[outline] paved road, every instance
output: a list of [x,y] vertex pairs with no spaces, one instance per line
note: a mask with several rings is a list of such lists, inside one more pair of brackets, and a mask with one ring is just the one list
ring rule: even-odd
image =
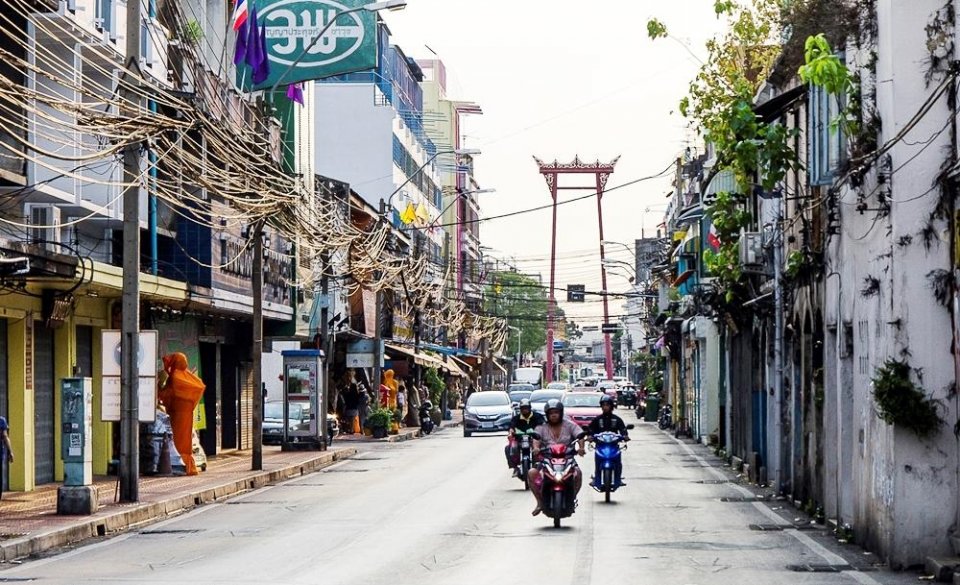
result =
[[[424,440],[372,447],[357,458],[312,475],[262,490],[90,546],[0,571],[0,581],[30,579],[37,583],[179,583],[380,585],[493,583],[507,585],[536,582],[572,585],[646,583],[661,585],[728,584],[895,584],[915,582],[916,576],[880,572],[802,573],[787,569],[790,564],[869,565],[871,558],[852,546],[841,547],[822,530],[756,531],[750,525],[787,523],[776,503],[751,502],[752,494],[728,481],[728,471],[710,465],[703,449],[682,445],[648,425],[638,427],[625,457],[627,486],[607,505],[593,491],[583,491],[578,512],[557,531],[546,517],[531,518],[533,500],[518,481],[510,478],[502,459],[503,435],[463,438],[458,429],[445,430]],[[720,502],[723,497],[747,501]]]

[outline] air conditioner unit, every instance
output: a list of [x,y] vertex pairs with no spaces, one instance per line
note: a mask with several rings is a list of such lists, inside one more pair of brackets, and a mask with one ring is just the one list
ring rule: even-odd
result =
[[58,207],[48,204],[25,204],[25,216],[29,225],[28,232],[28,237],[31,243],[39,244],[49,250],[56,252],[63,252],[60,248],[62,230],[61,225],[61,211]]
[[765,263],[765,258],[763,246],[763,235],[759,232],[751,232],[741,231],[739,243],[740,263],[742,267],[747,268],[759,269],[763,267]]
[[94,26],[97,31],[103,32],[104,28],[104,19],[102,18],[94,18]]

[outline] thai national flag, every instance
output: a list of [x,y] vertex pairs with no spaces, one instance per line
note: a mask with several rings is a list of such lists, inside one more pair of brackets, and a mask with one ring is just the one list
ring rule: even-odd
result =
[[711,223],[708,234],[707,239],[708,244],[715,249],[719,249],[722,243],[719,238],[718,233],[715,226]]
[[248,15],[248,5],[246,0],[237,0],[233,15],[233,27],[234,31],[239,31],[243,24],[247,21]]

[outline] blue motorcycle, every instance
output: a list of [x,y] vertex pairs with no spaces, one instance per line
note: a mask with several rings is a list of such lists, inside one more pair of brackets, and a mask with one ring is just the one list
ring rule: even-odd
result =
[[596,491],[604,493],[606,503],[610,501],[611,493],[615,491],[621,486],[620,477],[616,477],[615,469],[622,468],[621,461],[621,451],[626,448],[625,442],[626,438],[616,432],[602,432],[592,436],[592,441],[595,451],[596,468],[601,476],[593,478],[591,485]]

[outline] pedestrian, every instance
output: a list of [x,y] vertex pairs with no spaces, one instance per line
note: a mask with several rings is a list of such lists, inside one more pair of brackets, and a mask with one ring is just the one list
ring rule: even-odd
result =
[[14,462],[14,455],[11,442],[9,435],[9,426],[5,417],[0,416],[0,498],[2,498],[3,488],[3,480],[5,476],[4,469],[4,464]]
[[369,410],[370,396],[365,385],[360,381],[357,386],[358,388],[358,407],[359,425],[361,430],[366,427],[366,423]]
[[397,408],[400,413],[400,421],[402,424],[406,413],[406,387],[404,382],[400,380],[397,395]]
[[340,393],[343,400],[343,417],[345,421],[345,425],[348,434],[353,434],[355,421],[359,415],[360,403],[360,392],[357,383],[350,383],[344,392]]

